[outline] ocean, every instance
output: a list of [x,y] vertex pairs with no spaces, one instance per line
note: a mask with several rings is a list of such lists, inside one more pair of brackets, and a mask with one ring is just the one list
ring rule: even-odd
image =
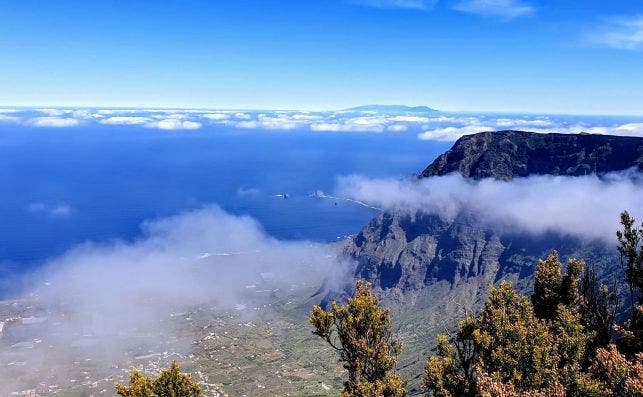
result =
[[[241,129],[215,125],[195,131],[163,131],[135,126],[90,125],[73,128],[46,128],[0,124],[0,278],[35,270],[49,259],[87,241],[102,243],[118,240],[131,241],[141,237],[141,222],[173,215],[210,205],[216,205],[233,214],[248,215],[258,220],[269,235],[279,239],[331,242],[356,233],[376,214],[376,210],[345,201],[315,197],[315,192],[332,193],[338,176],[354,174],[375,177],[402,178],[421,171],[438,155],[450,147],[452,143],[420,140],[413,134],[385,133],[286,131]],[[6,285],[0,296],[8,294]]]

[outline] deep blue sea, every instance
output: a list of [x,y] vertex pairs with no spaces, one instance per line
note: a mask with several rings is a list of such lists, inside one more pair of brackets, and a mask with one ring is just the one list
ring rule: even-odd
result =
[[[0,125],[0,276],[27,271],[85,241],[104,242],[117,239],[131,240],[140,235],[140,224],[145,220],[168,216],[214,203],[231,213],[249,215],[257,219],[269,234],[280,239],[306,239],[328,242],[356,232],[375,215],[374,210],[341,201],[319,199],[309,196],[316,191],[332,192],[337,176],[352,174],[379,177],[401,177],[419,172],[439,154],[450,147],[452,143],[418,140],[414,134],[384,133],[312,133],[308,131],[287,131],[243,130],[214,125],[194,132],[166,132],[139,127],[93,125],[75,128],[35,128],[26,126]],[[289,195],[288,199],[280,198],[280,193]]]

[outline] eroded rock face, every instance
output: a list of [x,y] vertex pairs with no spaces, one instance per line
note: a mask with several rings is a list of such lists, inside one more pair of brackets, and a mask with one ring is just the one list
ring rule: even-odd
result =
[[575,256],[588,257],[593,261],[600,261],[602,268],[607,257],[616,261],[615,251],[601,242],[584,240],[552,234],[538,236],[498,230],[482,222],[472,213],[462,213],[452,220],[441,219],[439,215],[429,215],[421,212],[407,213],[395,213],[385,212],[374,219],[345,247],[344,253],[357,262],[355,277],[369,281],[383,298],[396,302],[413,304],[422,293],[428,292],[427,287],[441,283],[447,285],[458,296],[457,289],[461,287],[478,289],[484,295],[488,286],[502,279],[510,279],[516,283],[522,282],[528,290],[538,259],[546,257],[552,249],[558,249],[563,257]]
[[[442,300],[465,298],[471,303],[477,297],[484,298],[489,286],[503,278],[510,279],[524,292],[529,292],[537,260],[546,257],[552,249],[557,249],[563,258],[574,256],[584,258],[601,273],[610,276],[619,273],[615,248],[599,241],[590,241],[555,234],[531,235],[486,224],[473,213],[464,212],[449,220],[419,211],[411,212],[383,212],[368,224],[345,246],[344,253],[357,262],[355,277],[370,281],[382,297],[390,302],[408,303],[423,302],[423,307],[431,307],[435,299],[432,286],[441,285]],[[590,135],[541,134],[517,131],[502,131],[481,133],[461,138],[449,151],[442,155],[422,173],[422,177],[442,175],[457,171],[467,178],[478,179],[490,177],[504,180],[536,174],[571,175],[599,174],[633,168],[643,169],[643,138]]]
[[450,150],[440,156],[422,172],[421,177],[445,175],[456,171],[467,177],[477,179],[491,177],[504,180],[536,174],[580,176],[595,173],[600,174],[635,167],[643,171],[643,138],[585,134],[542,134],[520,131],[487,132],[465,136],[459,139]]
[[488,232],[465,217],[449,222],[443,220],[438,216],[416,212],[411,214],[397,213],[383,213],[368,224],[345,249],[346,253],[358,261],[356,276],[368,280],[381,289],[398,288],[402,290],[419,289],[426,284],[442,280],[454,284],[464,277],[480,274],[481,267],[486,267],[489,263],[489,259],[497,260],[502,249],[498,236]]

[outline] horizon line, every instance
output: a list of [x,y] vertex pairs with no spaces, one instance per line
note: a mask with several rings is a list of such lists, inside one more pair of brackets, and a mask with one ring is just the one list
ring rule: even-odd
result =
[[59,109],[95,109],[118,110],[166,110],[189,111],[247,111],[251,112],[272,111],[295,112],[315,112],[319,113],[328,112],[337,112],[349,110],[364,106],[397,106],[420,107],[427,107],[436,112],[443,113],[474,114],[527,115],[577,116],[603,117],[643,117],[643,113],[639,114],[607,113],[575,113],[555,112],[522,111],[514,110],[509,111],[495,110],[473,110],[437,109],[431,106],[422,104],[418,105],[409,105],[397,103],[378,103],[360,104],[348,107],[340,108],[304,108],[282,107],[278,106],[273,108],[259,107],[194,107],[150,106],[138,105],[134,106],[102,105],[16,105],[0,103],[0,109],[9,109],[9,108],[30,110],[46,108]]

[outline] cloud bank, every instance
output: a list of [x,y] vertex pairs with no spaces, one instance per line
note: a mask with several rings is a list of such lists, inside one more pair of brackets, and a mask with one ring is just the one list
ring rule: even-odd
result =
[[485,222],[503,228],[537,234],[548,232],[558,232],[563,234],[603,240],[610,243],[614,241],[614,233],[618,228],[619,214],[626,209],[639,220],[643,215],[643,176],[634,170],[605,175],[600,178],[595,175],[579,177],[545,176],[533,176],[525,178],[517,178],[509,182],[487,179],[476,181],[465,179],[459,174],[415,180],[371,179],[359,176],[342,177],[338,180],[336,195],[392,211],[422,211],[452,219],[462,210],[471,210],[479,214]]
[[163,130],[194,130],[202,128],[202,124],[198,122],[192,121],[181,120],[176,118],[170,118],[158,121],[152,122],[145,125],[149,128],[157,128]]
[[[105,245],[85,244],[52,261],[40,277],[42,286],[35,293],[48,302],[83,297],[77,304],[101,307],[103,312],[117,314],[129,302],[149,302],[153,304],[173,301],[186,305],[210,301],[225,305],[235,304],[247,285],[261,281],[261,274],[271,273],[275,283],[283,286],[300,281],[301,277],[297,269],[310,268],[324,273],[333,267],[334,256],[326,245],[306,242],[287,242],[277,240],[265,234],[259,224],[253,218],[233,216],[214,206],[142,224],[143,237],[133,242],[117,242]],[[102,326],[95,331],[102,332],[106,329]]]
[[440,126],[426,130],[418,134],[418,138],[422,140],[454,141],[465,135],[474,134],[480,132],[512,129],[517,130],[522,130],[546,134],[550,133],[567,134],[575,134],[584,133],[606,135],[633,136],[643,137],[643,123],[639,122],[625,123],[617,123],[610,125],[596,125],[577,120],[553,121],[545,118],[525,119],[518,118],[514,119],[506,118],[479,118],[474,117],[470,118],[452,119],[452,125]]
[[46,117],[45,117],[39,117],[31,120],[31,125],[38,127],[52,127],[56,128],[67,127],[72,127],[77,126],[80,124],[78,120],[73,118]]
[[[251,320],[273,292],[303,286],[313,292],[330,273],[338,283],[343,281],[351,267],[337,259],[335,249],[327,245],[302,241],[281,241],[268,236],[256,221],[248,217],[230,215],[214,205],[202,209],[167,218],[147,222],[142,226],[143,236],[135,241],[120,241],[104,244],[86,243],[53,260],[29,279],[31,292],[26,294],[20,329],[16,329],[15,320],[4,325],[3,341],[0,345],[0,362],[14,364],[0,366],[0,394],[7,395],[11,392],[47,380],[48,384],[66,384],[80,374],[64,372],[77,361],[113,372],[114,365],[132,360],[133,356],[159,352],[189,354],[193,341],[175,330],[175,318],[182,321],[194,307],[237,312]],[[34,211],[45,211],[50,207],[33,205]],[[5,314],[4,307],[0,305],[0,315]],[[30,377],[38,380],[29,384]]]
[[421,140],[454,141],[464,135],[487,131],[514,129],[545,133],[585,133],[637,136],[643,137],[643,117],[586,117],[582,116],[499,114],[426,112],[365,111],[256,111],[177,109],[0,109],[0,125],[23,126],[42,128],[91,127],[114,127],[143,128],[168,132],[197,132],[203,129],[218,128],[275,132],[350,133],[383,133],[412,134]]

